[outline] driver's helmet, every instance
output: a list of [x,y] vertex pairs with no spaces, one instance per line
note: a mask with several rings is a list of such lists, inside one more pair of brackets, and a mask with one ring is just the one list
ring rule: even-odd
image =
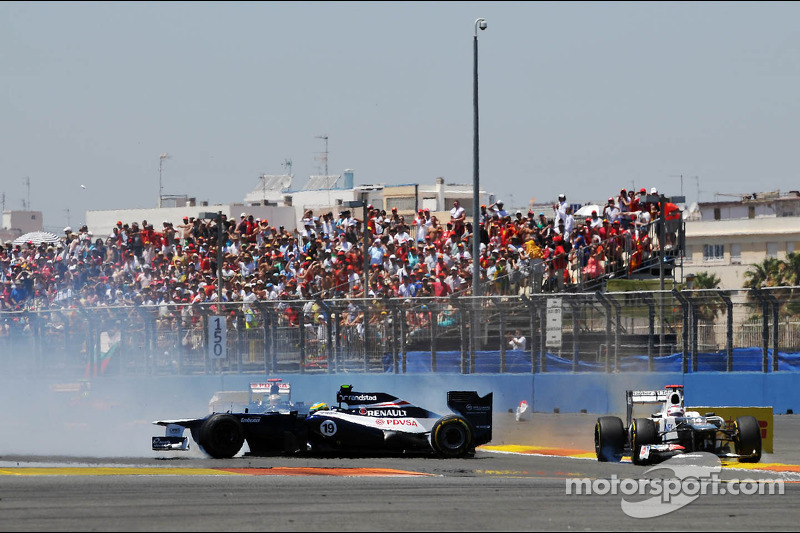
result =
[[322,410],[329,410],[329,406],[325,403],[323,402],[319,402],[312,405],[309,410],[309,415],[313,415],[316,412]]
[[672,417],[680,417],[684,416],[684,410],[681,406],[675,405],[668,407],[667,414],[667,416]]

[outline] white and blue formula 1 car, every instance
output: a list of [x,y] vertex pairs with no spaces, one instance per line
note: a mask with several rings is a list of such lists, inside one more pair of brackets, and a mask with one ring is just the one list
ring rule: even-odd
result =
[[214,458],[229,458],[238,454],[246,441],[252,456],[293,455],[344,456],[348,455],[417,454],[454,458],[473,455],[477,446],[490,442],[492,437],[492,392],[482,397],[474,391],[448,391],[447,405],[453,413],[442,416],[383,392],[354,392],[351,385],[343,385],[337,393],[337,406],[314,404],[307,415],[297,411],[237,412],[213,413],[201,418],[154,421],[155,424],[167,427],[165,437],[152,437],[152,450],[189,450],[189,438],[183,434],[188,428],[192,438],[202,451]]
[[[631,390],[626,391],[627,422],[624,426],[620,417],[606,416],[598,418],[594,432],[595,449],[598,460],[604,462],[619,462],[624,455],[630,455],[634,464],[643,465],[660,462],[676,455],[702,451],[712,453],[721,458],[736,459],[740,462],[754,463],[760,461],[762,451],[761,432],[757,419],[752,416],[741,416],[729,424],[721,417],[711,412],[701,415],[698,411],[685,411],[682,385],[667,385],[664,390],[647,391]],[[633,418],[633,408],[635,404],[649,404],[660,403],[662,408],[648,418]]]

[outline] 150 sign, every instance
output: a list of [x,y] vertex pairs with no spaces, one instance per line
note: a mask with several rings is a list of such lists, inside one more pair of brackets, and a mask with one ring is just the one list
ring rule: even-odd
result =
[[227,355],[226,353],[227,345],[227,325],[225,316],[210,316],[208,320],[208,355],[210,359],[225,359]]

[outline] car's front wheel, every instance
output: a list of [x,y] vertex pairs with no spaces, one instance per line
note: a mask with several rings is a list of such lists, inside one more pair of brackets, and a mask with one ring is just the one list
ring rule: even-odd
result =
[[631,427],[631,454],[633,463],[639,465],[644,465],[648,464],[647,459],[641,456],[642,446],[658,443],[658,433],[655,424],[652,419],[642,418],[638,418],[633,420]]
[[612,416],[607,416],[598,418],[595,428],[594,436],[595,448],[597,459],[601,462],[619,462],[624,452],[626,437],[623,423],[620,418]]
[[734,443],[737,454],[749,456],[744,458],[740,458],[738,462],[749,463],[756,463],[760,461],[762,450],[761,430],[756,418],[752,416],[742,416],[737,418],[734,424]]
[[244,432],[240,422],[237,418],[229,414],[225,414],[217,413],[210,416],[202,425],[199,432],[199,444],[205,452],[214,458],[230,458],[236,455],[242,447],[244,442]]

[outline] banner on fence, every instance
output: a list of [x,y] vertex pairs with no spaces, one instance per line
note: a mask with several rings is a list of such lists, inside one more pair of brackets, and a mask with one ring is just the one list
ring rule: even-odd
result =
[[547,303],[546,338],[546,343],[547,347],[560,348],[562,343],[562,304],[560,298],[548,298]]

